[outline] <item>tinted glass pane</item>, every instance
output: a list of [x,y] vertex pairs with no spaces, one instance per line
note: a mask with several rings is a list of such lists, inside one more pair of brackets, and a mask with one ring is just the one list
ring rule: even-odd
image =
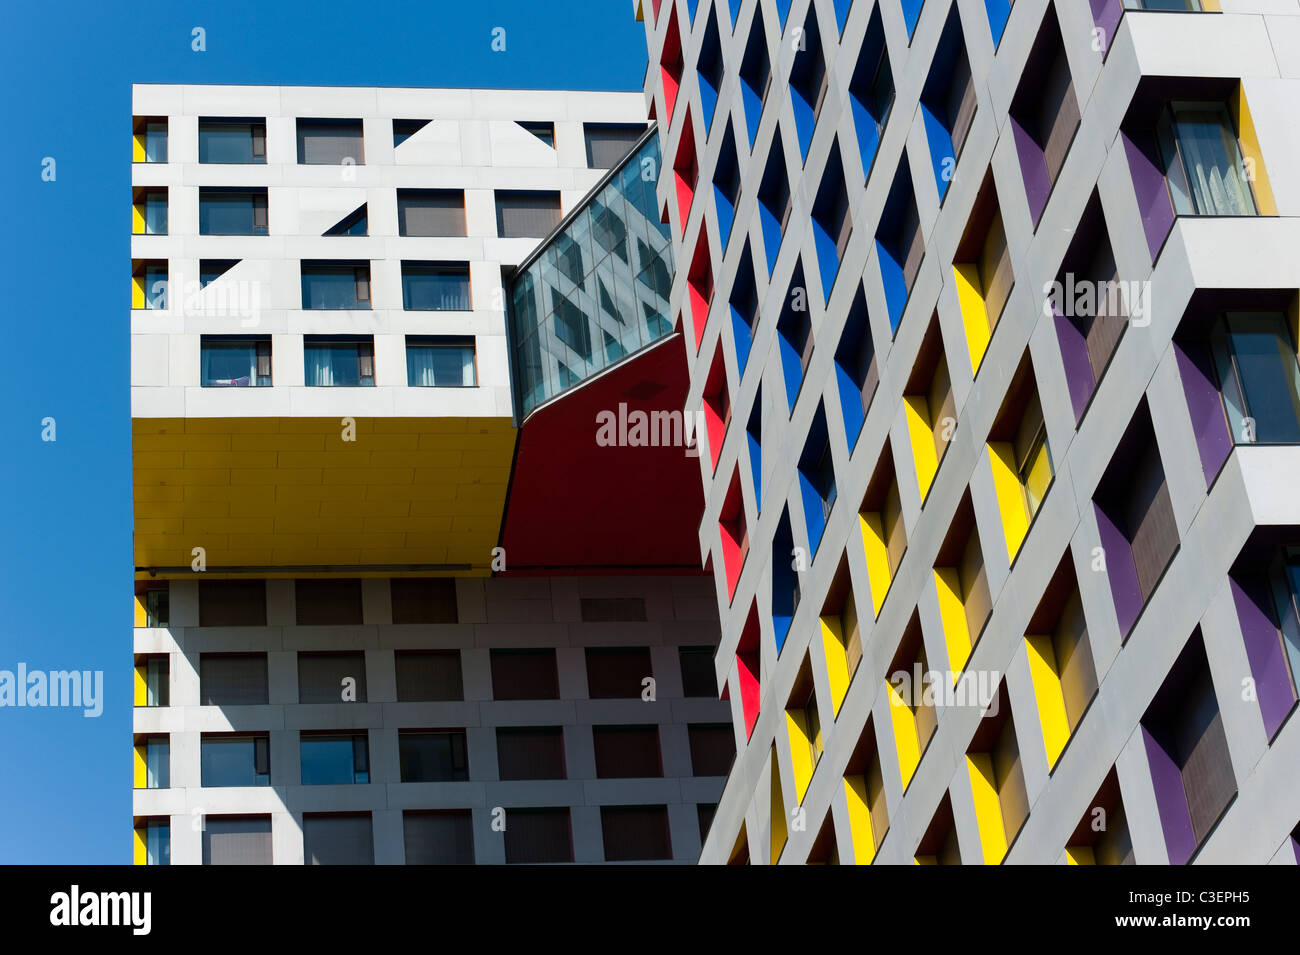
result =
[[203,786],[260,786],[269,785],[269,772],[258,773],[256,763],[257,740],[253,738],[238,738],[234,739],[204,739],[201,743],[201,782]]

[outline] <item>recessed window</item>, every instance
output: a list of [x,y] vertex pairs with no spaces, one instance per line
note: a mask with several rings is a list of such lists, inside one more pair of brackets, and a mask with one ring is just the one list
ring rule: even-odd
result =
[[869,716],[846,768],[844,778],[846,800],[849,810],[849,824],[854,850],[854,862],[859,865],[871,863],[889,829],[890,821],[883,780],[883,773],[875,731],[874,719]]
[[496,732],[499,778],[503,780],[545,780],[566,778],[563,727],[524,727],[518,728],[498,727]]
[[795,55],[791,70],[789,85],[796,132],[801,154],[801,161],[806,161],[819,114],[828,88],[828,75],[823,54],[815,10],[811,6],[795,47]]
[[900,494],[890,444],[887,440],[882,451],[864,497],[859,513],[874,617],[878,617],[907,546],[907,539],[902,515]]
[[828,520],[837,496],[836,480],[825,412],[823,403],[814,417],[798,466],[799,480],[808,539],[814,555],[818,549]]
[[225,273],[238,264],[240,260],[223,260],[208,259],[199,261],[200,275],[200,288],[205,288],[222,277]]
[[156,789],[166,789],[170,787],[170,738],[165,735],[136,736],[135,748],[136,754],[136,771],[135,788]]
[[907,163],[903,161],[897,171],[878,224],[875,236],[878,263],[884,288],[890,326],[893,333],[897,332],[924,256],[925,250],[915,198]]
[[981,542],[968,490],[957,510],[935,562],[934,573],[944,638],[948,653],[949,668],[955,672],[962,670],[982,635],[992,610],[992,599]]
[[324,578],[320,579],[299,579],[294,582],[295,598],[295,622],[301,626],[322,626],[359,625],[363,623],[362,582],[356,578]]
[[[1112,768],[1080,819],[1065,848],[1067,859],[1071,864],[1094,865],[1134,865],[1134,850],[1115,769]],[[1106,824],[1099,828],[1096,823],[1102,818]]]
[[946,23],[922,92],[920,108],[939,198],[942,203],[974,118],[977,106],[976,90],[964,41],[957,9],[953,6]]
[[806,655],[785,707],[786,727],[789,740],[795,787],[796,798],[802,803],[814,773],[824,751],[824,743],[816,694],[813,685],[810,661]]
[[170,671],[168,654],[137,655],[135,664],[136,680],[135,705],[153,707],[170,705]]
[[726,776],[729,772],[736,753],[733,726],[729,723],[717,724],[692,724],[688,726],[688,739],[691,758],[692,774],[696,776]]
[[555,130],[553,122],[545,121],[516,121],[520,127],[553,149],[555,145]]
[[265,164],[267,160],[266,153],[266,125],[264,119],[220,118],[200,118],[198,128],[198,163],[239,164]]
[[372,822],[370,812],[360,813],[303,813],[304,860],[306,865],[370,865],[374,863]]
[[199,625],[203,627],[266,626],[266,591],[265,582],[261,580],[233,580],[200,580],[199,585]]
[[271,363],[271,340],[268,335],[255,338],[242,338],[203,335],[200,340],[201,360],[201,387],[268,387],[272,386]]
[[268,700],[268,681],[267,658],[265,653],[236,654],[232,653],[201,653],[200,658],[200,704],[206,706],[222,706],[266,704]]
[[981,720],[966,754],[967,768],[973,795],[975,816],[984,864],[1001,863],[1028,816],[1029,808],[1020,749],[1005,682],[1002,683],[994,703]]
[[736,205],[739,201],[741,184],[734,134],[730,123],[728,123],[713,177],[715,207],[719,228],[721,248],[725,251],[733,228]]
[[1059,28],[1050,9],[1032,49],[1010,109],[1010,121],[1032,219],[1036,227],[1043,213],[1050,193],[1059,175],[1080,121],[1080,112]]
[[749,551],[749,539],[738,473],[734,471],[719,515],[719,528],[723,570],[729,599],[734,597],[738,579]]
[[795,569],[794,542],[788,506],[783,510],[773,538],[771,558],[772,589],[771,594],[772,618],[776,647],[779,655],[786,641],[801,596],[799,575]]
[[368,235],[368,213],[367,204],[363,204],[338,222],[322,234],[326,236],[363,236]]
[[392,623],[397,624],[421,624],[454,623],[458,622],[458,611],[455,582],[454,578],[425,578],[404,577],[390,579],[390,596],[392,608]]
[[871,403],[879,384],[879,373],[863,287],[858,283],[836,351],[834,369],[845,432],[850,451],[855,447]]
[[393,119],[393,144],[395,148],[425,127],[431,121],[420,119]]
[[561,218],[561,201],[560,192],[497,190],[495,194],[498,236],[504,238],[526,237],[531,238],[541,238],[546,236],[559,225]]
[[471,387],[477,384],[474,340],[458,337],[406,336],[406,349],[409,387]]
[[585,123],[583,127],[587,162],[588,167],[594,169],[614,169],[621,163],[645,132],[646,126],[638,124]]
[[718,694],[714,664],[715,647],[707,646],[682,646],[677,649],[681,672],[684,696],[691,697],[716,698]]
[[538,700],[559,698],[557,664],[555,650],[551,648],[542,649],[521,648],[517,649],[491,649],[490,657],[494,700]]
[[770,61],[767,50],[767,43],[762,6],[756,8],[739,71],[742,102],[750,148],[754,146],[760,124],[771,77]]
[[374,376],[373,343],[370,338],[315,336],[304,336],[305,384],[310,387],[373,387],[375,383]]
[[1259,709],[1269,742],[1273,740],[1294,709],[1300,696],[1300,547],[1286,546],[1261,554],[1258,546],[1246,548],[1231,572],[1230,584]]
[[406,865],[472,865],[475,861],[472,818],[471,811],[403,811],[403,837]]
[[323,309],[371,309],[370,280],[370,262],[336,261],[314,261],[302,260],[301,267],[302,309],[306,310]]
[[953,275],[973,372],[978,373],[993,333],[1007,304],[1014,282],[1010,251],[991,171],[986,174],[961,240],[954,255]]
[[698,78],[698,86],[703,112],[706,138],[711,126],[716,110],[718,95],[723,76],[723,65],[719,30],[716,9],[711,9],[697,61],[696,69]]
[[201,786],[206,787],[270,786],[269,749],[269,734],[246,735],[202,734],[200,751],[201,761]]
[[644,680],[654,677],[650,653],[647,647],[588,647],[585,651],[588,691],[591,699],[640,698],[645,687]]
[[658,726],[593,726],[593,737],[597,779],[624,778],[655,778],[663,776]]
[[914,609],[887,673],[885,685],[902,786],[906,790],[937,729],[937,709],[932,695],[924,692],[925,687],[914,680],[917,673],[923,681],[930,671],[918,614]]
[[170,820],[166,817],[154,819],[137,820],[135,827],[136,845],[135,864],[156,865],[170,865]]
[[303,731],[300,736],[301,783],[305,785],[365,784],[370,782],[369,751],[367,735],[312,732]]
[[1010,561],[1014,560],[1053,480],[1054,472],[1049,443],[1030,356],[1026,351],[1013,378],[989,435],[988,446],[993,482]]
[[467,235],[464,190],[410,189],[397,189],[398,230],[400,236],[458,237]]
[[397,650],[395,654],[396,688],[398,702],[445,701],[458,701],[464,699],[462,668],[459,650]]
[[1220,102],[1175,101],[1169,104],[1159,119],[1156,130],[1170,194],[1176,215],[1246,216],[1259,214],[1254,197],[1244,174],[1245,166],[1235,130],[1226,105]]
[[401,265],[403,306],[406,310],[437,311],[467,311],[471,310],[469,263],[463,262],[403,261]]
[[1238,444],[1300,444],[1300,367],[1289,320],[1281,311],[1236,311],[1223,313],[1211,328],[1210,342],[1224,407],[1234,441]]
[[217,816],[205,815],[202,821],[202,865],[271,865],[273,860],[271,816],[266,815]]
[[824,301],[829,301],[852,230],[852,221],[839,148],[837,143],[831,150],[812,209],[812,221],[814,240]]
[[603,806],[600,811],[605,862],[670,860],[672,856],[667,806],[639,806]]
[[401,778],[401,782],[439,782],[464,781],[469,779],[466,735],[463,729],[449,730],[403,730],[398,733]]
[[366,664],[364,652],[301,652],[297,654],[299,704],[365,702],[367,698]]
[[801,260],[795,266],[777,322],[777,333],[782,375],[784,381],[788,410],[792,414],[804,381],[804,375],[811,360],[815,343],[813,335],[806,283]]
[[572,834],[569,807],[555,808],[508,808],[505,812],[505,860],[507,864],[539,864],[573,862]]
[[769,275],[771,275],[778,257],[784,234],[792,208],[792,196],[787,175],[781,138],[778,134],[773,140],[766,167],[759,185],[758,198],[762,235]]
[[297,123],[297,155],[299,164],[344,165],[364,165],[363,122],[359,119],[312,119],[298,118]]
[[865,175],[869,176],[895,99],[895,88],[892,69],[885,40],[879,4],[872,12],[849,87],[849,97],[862,165]]
[[268,231],[268,215],[267,192],[265,188],[253,189],[218,187],[200,187],[199,230],[200,235],[266,235]]
[[166,260],[132,260],[132,309],[168,310],[168,264]]
[[168,188],[137,188],[133,190],[133,224],[132,233],[139,235],[165,235],[168,231]]
[[133,162],[166,163],[168,160],[168,121],[166,117],[134,117],[133,122]]

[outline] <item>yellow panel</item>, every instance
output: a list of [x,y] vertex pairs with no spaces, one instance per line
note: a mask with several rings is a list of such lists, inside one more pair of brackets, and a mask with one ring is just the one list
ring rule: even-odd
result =
[[866,781],[864,776],[845,776],[844,783],[855,864],[868,865],[873,861],[876,851],[872,827]]
[[983,857],[986,864],[997,864],[1001,862],[1007,849],[999,798],[990,755],[985,753],[966,755]]
[[786,719],[797,800],[801,803],[809,785],[814,768],[812,757],[812,741],[809,737],[804,714],[800,711],[786,710]]
[[134,685],[134,706],[148,706],[147,665],[143,663],[135,666],[134,670],[135,674]]
[[859,514],[868,572],[868,581],[872,600],[874,617],[878,617],[892,581],[889,565],[887,549],[880,515],[876,513]]
[[133,855],[133,865],[147,865],[148,857],[146,839],[147,828],[143,826],[136,826],[134,830]]
[[1071,736],[1071,732],[1051,636],[1025,636],[1036,703],[1042,729],[1049,769],[1054,767]]
[[1067,846],[1065,850],[1068,865],[1096,865],[1094,850],[1089,846]]
[[904,395],[904,403],[910,444],[916,472],[919,492],[923,504],[927,496],[939,464],[928,404],[926,397],[918,395]]
[[144,133],[142,132],[133,136],[133,162],[146,162],[145,138]]
[[[921,753],[914,714],[907,702],[903,700],[894,686],[886,680],[886,689],[890,705],[890,712],[899,762],[902,787],[905,791],[920,761]],[[913,692],[919,692],[919,688],[913,688]]]
[[144,309],[145,305],[145,289],[144,284],[145,280],[143,275],[132,277],[132,309]]
[[1202,0],[1202,8],[1203,12],[1221,12],[1220,0]]
[[1274,216],[1278,214],[1272,189],[1266,170],[1255,127],[1244,92],[1244,88],[1239,81],[1237,88],[1237,95],[1232,101],[1234,116],[1243,156],[1253,168],[1254,177],[1251,184],[1260,215]]
[[914,865],[938,865],[937,857],[933,855],[919,855],[914,858]]
[[146,597],[142,594],[136,594],[134,600],[134,628],[142,628],[147,626],[147,608],[145,602]]
[[141,789],[147,788],[148,782],[146,754],[146,744],[142,744],[134,746],[134,788]]
[[776,746],[772,746],[770,756],[770,813],[771,817],[770,832],[770,864],[776,864],[787,841],[786,811],[782,790]]
[[837,717],[846,694],[850,678],[844,640],[842,623],[839,617],[828,616],[821,618],[822,637],[826,660],[833,711]]
[[1011,444],[1006,442],[993,442],[988,445],[992,476],[1005,538],[1009,561],[1013,563],[1029,527],[1029,516],[1026,509],[1023,490],[1017,475],[1014,462],[1014,454]]
[[955,676],[964,666],[971,652],[971,641],[957,568],[935,568],[934,572],[946,647],[948,652],[949,664]]
[[146,222],[145,218],[144,207],[142,204],[133,204],[132,234],[145,234],[145,226]]
[[978,371],[990,339],[990,325],[976,263],[954,264],[953,268],[964,330],[968,345],[973,373]]

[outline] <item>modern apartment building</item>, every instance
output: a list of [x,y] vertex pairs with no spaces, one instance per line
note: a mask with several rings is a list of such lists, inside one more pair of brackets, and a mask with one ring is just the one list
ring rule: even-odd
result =
[[714,575],[722,632],[715,670],[729,700],[739,753],[703,849],[704,863],[1295,863],[1300,852],[1300,615],[1300,366],[1297,361],[1300,154],[1292,107],[1300,93],[1300,4],[1254,0],[643,0],[650,65],[645,81],[668,166],[657,193],[678,262],[669,308],[687,341],[690,408],[703,411],[701,555]]
[[[698,569],[697,521],[704,504],[690,447],[598,446],[595,409],[622,402],[644,415],[683,407],[687,383],[684,346],[666,318],[673,259],[654,199],[659,153],[640,93],[141,85],[134,88],[131,367],[135,528],[135,860],[140,864],[695,861],[735,749],[711,666],[719,628],[710,582]],[[538,309],[517,318],[532,294]]]

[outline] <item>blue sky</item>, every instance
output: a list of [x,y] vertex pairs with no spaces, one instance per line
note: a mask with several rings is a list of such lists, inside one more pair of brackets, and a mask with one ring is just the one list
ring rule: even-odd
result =
[[[12,226],[0,239],[0,257],[11,294],[3,319],[10,360],[0,380],[0,556],[0,668],[102,670],[105,712],[94,720],[79,710],[0,708],[0,863],[128,863],[131,849],[131,493],[129,395],[129,282],[131,84],[135,82],[533,88],[640,89],[646,62],[643,25],[635,22],[630,0],[609,0],[339,3],[331,0],[205,3],[147,0],[126,3],[81,2],[15,5],[0,36],[0,76],[5,88],[3,126],[13,134],[0,156]],[[491,30],[506,28],[506,52],[491,51]],[[206,52],[191,51],[191,30],[206,29]],[[42,418],[55,418],[55,442],[42,441]],[[55,181],[41,181],[44,157],[55,159]]]

